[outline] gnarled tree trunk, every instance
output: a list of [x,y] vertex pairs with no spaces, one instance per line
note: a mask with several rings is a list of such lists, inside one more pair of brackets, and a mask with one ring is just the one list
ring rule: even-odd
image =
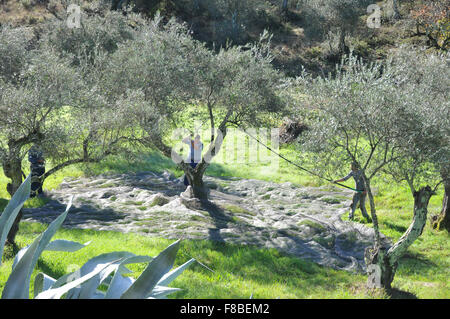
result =
[[432,224],[432,228],[439,230],[443,230],[445,229],[450,232],[450,207],[449,203],[450,187],[450,180],[449,167],[441,170],[441,177],[443,178],[444,188],[444,194],[442,208],[441,213],[438,215],[433,217]]
[[350,50],[345,41],[346,36],[346,32],[343,27],[341,29],[339,32],[339,38],[338,49],[340,54],[347,54],[351,51]]
[[[7,190],[11,197],[12,197],[20,186],[22,182],[22,162],[19,153],[20,153],[18,149],[14,147],[10,147],[8,156],[4,160],[2,164],[5,176],[9,178],[11,182],[7,184]],[[14,244],[15,238],[19,228],[19,223],[22,217],[22,209],[18,214],[7,236],[7,242],[10,244]]]
[[288,0],[283,0],[282,3],[282,10],[283,12],[287,12],[288,10]]
[[397,20],[398,19],[401,17],[400,14],[400,12],[398,6],[398,0],[392,0],[393,12],[394,10],[393,18]]
[[203,178],[204,173],[201,170],[193,169],[189,167],[184,169],[185,174],[188,180],[189,184],[192,188],[192,192],[191,196],[197,199],[202,200],[207,200],[208,198],[208,188],[204,185]]
[[373,276],[369,276],[368,286],[372,288],[383,288],[390,292],[391,286],[397,269],[399,260],[403,255],[407,249],[422,233],[426,223],[427,215],[427,209],[429,200],[433,194],[433,192],[429,186],[427,186],[414,193],[414,214],[413,221],[407,230],[399,240],[391,247],[387,250],[380,246],[367,248],[365,252],[365,260],[367,268],[373,270]]

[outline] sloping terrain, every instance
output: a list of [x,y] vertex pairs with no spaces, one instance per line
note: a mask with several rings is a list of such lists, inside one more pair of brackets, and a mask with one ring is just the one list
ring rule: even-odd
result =
[[[217,1],[203,1],[187,0],[183,1],[159,0],[148,1],[138,0],[125,1],[134,5],[134,10],[151,17],[158,11],[167,18],[173,17],[186,23],[192,32],[193,37],[215,48],[225,45],[229,40],[233,44],[241,44],[257,41],[265,29],[273,35],[271,42],[274,66],[289,76],[297,76],[302,72],[303,68],[309,72],[320,75],[335,71],[335,63],[339,63],[344,52],[338,50],[337,43],[339,24],[329,30],[325,26],[321,14],[310,10],[308,1],[289,1],[289,12],[283,12],[280,7],[281,1],[250,0],[229,2],[234,3],[238,11],[229,12],[214,5]],[[402,44],[423,46],[427,46],[427,36],[416,33],[416,26],[409,13],[424,1],[418,1],[399,1],[401,18],[397,20],[390,19],[390,1],[373,1],[381,7],[383,14],[381,28],[370,29],[366,24],[367,15],[360,16],[358,24],[346,36],[346,44],[354,53],[367,61],[384,60],[391,50]],[[65,0],[1,0],[0,5],[0,25],[7,24],[26,26],[35,26],[51,18],[63,19],[67,16],[66,7],[73,2]],[[82,11],[91,14],[97,14],[101,11],[100,6],[117,10],[118,0],[102,0],[98,1],[80,0],[72,3],[81,4]],[[195,2],[203,3],[203,7],[198,9],[192,8]],[[233,12],[238,12],[237,20],[234,25]]]

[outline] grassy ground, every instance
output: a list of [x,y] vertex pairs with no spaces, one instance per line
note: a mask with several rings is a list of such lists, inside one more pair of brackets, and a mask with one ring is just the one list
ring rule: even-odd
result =
[[[349,273],[327,269],[310,262],[283,255],[274,250],[258,249],[248,247],[228,245],[207,241],[183,241],[176,262],[177,266],[193,257],[212,269],[213,272],[197,264],[191,267],[170,285],[184,290],[172,296],[176,298],[243,298],[248,299],[251,295],[255,298],[342,298],[366,297],[363,290],[357,292],[357,288],[364,280],[364,275],[355,276]],[[37,270],[33,273],[32,284],[36,273],[42,271],[53,277],[58,277],[82,265],[91,258],[101,253],[115,251],[130,251],[137,254],[155,255],[164,249],[170,242],[169,240],[113,232],[84,230],[73,230],[61,229],[54,238],[74,240],[81,242],[93,241],[90,245],[75,253],[44,252],[38,263]],[[27,244],[41,232],[45,230],[45,226],[37,223],[22,223],[17,240],[20,246]],[[2,289],[12,264],[12,259],[5,258],[0,270],[0,290]],[[139,274],[144,268],[144,263],[130,268]]]
[[[385,295],[368,291],[364,288],[366,277],[322,267],[307,261],[281,254],[275,250],[257,249],[253,247],[222,244],[206,241],[184,241],[175,264],[181,264],[192,256],[214,270],[214,273],[198,265],[191,268],[178,278],[172,285],[184,290],[171,296],[178,298],[247,298],[251,295],[256,298],[385,298]],[[423,234],[410,248],[406,256],[402,259],[393,284],[398,289],[409,294],[401,293],[398,297],[439,298],[449,298],[450,252],[448,233],[433,231],[428,222]],[[149,238],[132,234],[86,230],[73,230],[61,229],[55,237],[83,242],[92,241],[89,246],[75,253],[44,252],[32,277],[40,271],[58,278],[74,265],[80,266],[90,258],[104,252],[119,250],[126,250],[138,254],[155,255],[169,244],[169,240]],[[374,186],[378,188],[376,199],[381,231],[394,240],[399,239],[412,220],[413,200],[406,186],[376,181]],[[156,153],[151,152],[129,161],[119,156],[110,158],[103,163],[87,167],[82,165],[70,167],[46,180],[44,191],[58,186],[65,176],[79,176],[112,172],[124,172],[150,170],[156,171],[171,170],[177,177],[182,175],[171,161]],[[280,170],[275,170],[268,165],[255,165],[239,163],[223,165],[223,159],[219,156],[207,171],[207,175],[222,176],[233,176],[269,180],[277,182],[291,182],[304,185],[318,186],[320,181],[306,175],[284,162],[280,162]],[[17,239],[19,246],[23,247],[31,242],[46,227],[41,224],[22,222]],[[12,251],[7,251],[3,259],[4,263],[0,268],[0,292],[4,284],[12,263]],[[438,213],[442,199],[442,191],[432,198],[429,207],[430,214]],[[0,205],[5,205],[8,197],[5,191],[6,178],[0,175]],[[46,203],[41,199],[32,199],[25,204],[29,207],[38,206]],[[138,272],[143,270],[144,265],[132,269]],[[293,155],[287,150],[281,150],[287,156]],[[361,216],[357,212],[356,219]]]

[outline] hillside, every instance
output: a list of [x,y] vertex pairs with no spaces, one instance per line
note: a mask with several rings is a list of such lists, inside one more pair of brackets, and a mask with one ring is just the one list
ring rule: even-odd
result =
[[[346,15],[329,13],[330,8],[323,6],[322,1],[288,1],[287,11],[281,8],[281,0],[214,1],[188,0],[171,1],[167,0],[155,0],[151,1],[131,0],[121,1],[113,0],[91,1],[41,0],[2,0],[0,4],[0,24],[35,26],[47,19],[55,18],[64,19],[67,14],[65,10],[68,4],[79,3],[83,11],[92,14],[101,13],[101,8],[121,10],[117,7],[127,3],[133,6],[133,10],[152,17],[158,10],[165,18],[173,17],[186,23],[192,31],[194,37],[212,47],[218,47],[230,44],[241,44],[257,41],[265,29],[273,35],[271,42],[275,66],[290,76],[297,76],[303,68],[315,74],[325,74],[334,70],[334,66],[348,50],[352,50],[358,55],[368,61],[384,59],[390,51],[403,44],[423,46],[433,49],[433,45],[425,33],[420,31],[412,15],[413,10],[418,10],[427,1],[398,1],[400,17],[394,19],[392,1],[378,1],[377,4],[381,10],[381,24],[379,28],[370,28],[367,23],[368,14],[366,8],[373,1],[356,1],[361,5]],[[343,48],[341,42],[341,32],[345,33]]]

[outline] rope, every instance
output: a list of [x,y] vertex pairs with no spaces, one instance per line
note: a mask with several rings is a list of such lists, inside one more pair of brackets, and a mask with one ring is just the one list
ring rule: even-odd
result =
[[239,127],[240,130],[255,140],[260,144],[270,151],[278,156],[287,162],[308,173],[332,183],[348,189],[350,189],[357,192],[362,192],[362,191],[345,185],[334,181],[311,171],[293,162],[282,155],[276,152],[272,149],[244,130]]

